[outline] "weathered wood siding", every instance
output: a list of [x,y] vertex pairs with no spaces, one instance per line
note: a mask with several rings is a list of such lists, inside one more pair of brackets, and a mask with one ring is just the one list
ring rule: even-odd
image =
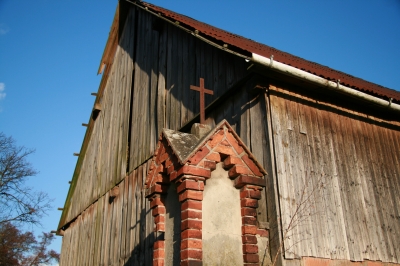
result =
[[400,134],[399,127],[390,126],[362,115],[337,109],[280,89],[270,90],[271,111],[276,162],[283,233],[289,229],[284,242],[285,258],[291,259],[306,256],[358,261],[367,260],[378,260],[386,262],[400,262]]
[[103,265],[152,265],[152,248],[154,241],[154,221],[151,213],[149,201],[145,197],[143,187],[149,165],[146,163],[140,166],[127,177],[115,188],[111,191],[109,191],[88,208],[71,223],[63,238],[60,265],[76,266],[85,265],[92,266]]
[[[132,69],[133,69],[132,55],[121,47],[132,47],[134,41],[130,27],[126,27],[121,40],[121,45],[117,49],[114,61],[118,63],[112,65],[106,86],[100,102],[101,106],[101,110],[94,124],[88,145],[84,158],[77,177],[73,182],[74,189],[73,193],[66,203],[68,208],[65,221],[68,222],[75,218],[100,197],[112,188],[126,176],[129,121],[129,117],[131,90]],[[134,17],[129,16],[126,23],[128,25],[134,22]]]
[[[246,75],[246,64],[244,60],[211,46],[180,30],[175,26],[157,19],[145,11],[131,7],[116,53],[101,100],[102,109],[94,125],[82,163],[78,171],[73,193],[67,201],[65,224],[67,226],[63,240],[61,265],[115,265],[133,262],[137,265],[149,265],[151,260],[149,251],[152,247],[153,218],[144,197],[143,182],[145,171],[140,175],[128,173],[141,172],[142,166],[152,155],[155,149],[155,145],[162,128],[179,129],[199,112],[199,96],[197,92],[190,90],[190,85],[199,85],[199,77],[205,78],[205,87],[214,91],[214,96],[206,96],[206,104],[210,103]],[[117,185],[122,190],[129,188],[128,194],[109,202],[111,190]],[[128,242],[132,241],[124,247],[115,247],[122,241]]]
[[246,74],[246,63],[243,59],[225,52],[203,42],[173,25],[159,20],[147,12],[137,11],[137,25],[136,32],[137,44],[135,52],[135,63],[133,97],[129,170],[132,170],[149,158],[155,149],[156,142],[163,128],[177,130],[199,113],[199,93],[190,89],[190,85],[198,86],[200,77],[205,78],[205,87],[214,91],[214,96],[206,95],[206,104],[210,103],[231,87]]
[[[292,95],[272,90],[267,94],[264,90],[253,95],[245,85],[237,85],[247,74],[245,60],[218,49],[140,9],[131,7],[101,101],[102,110],[96,120],[76,182],[69,204],[65,221],[70,223],[63,238],[61,265],[151,265],[151,251],[153,240],[153,220],[148,202],[144,197],[143,184],[147,169],[146,163],[151,157],[162,128],[178,130],[199,113],[199,94],[189,89],[191,85],[199,85],[199,77],[205,78],[205,87],[214,91],[214,96],[206,95],[206,105],[231,90],[221,103],[208,110],[207,123],[213,126],[226,118],[268,173],[267,195],[260,202],[258,218],[260,224],[270,225],[271,255],[274,256],[279,247],[280,240],[279,227],[286,229],[302,195],[310,197],[305,213],[288,234],[285,243],[285,257],[289,259],[304,256],[358,260],[366,259],[399,262],[400,256],[399,195],[394,193],[400,189],[400,136],[398,128],[392,129],[371,120],[353,115]],[[109,196],[115,192],[115,185],[119,188],[119,195],[112,200]]]
[[199,112],[199,93],[189,89],[191,85],[199,85],[199,77],[205,78],[205,86],[214,91],[214,96],[206,96],[206,105],[231,87],[246,74],[246,66],[244,60],[213,47],[184,32],[173,25],[158,20],[147,12],[131,7],[123,32],[101,101],[102,110],[96,120],[87,150],[78,176],[75,190],[70,201],[71,207],[68,211],[67,222],[74,218],[92,203],[123,179],[126,174],[132,171],[151,157],[162,128],[179,129]]

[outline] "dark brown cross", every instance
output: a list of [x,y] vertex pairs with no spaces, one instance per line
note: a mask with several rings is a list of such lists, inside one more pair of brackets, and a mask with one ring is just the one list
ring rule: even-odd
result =
[[212,95],[213,95],[213,91],[209,90],[204,88],[204,79],[202,78],[200,78],[200,87],[195,87],[197,86],[191,85],[190,88],[191,90],[195,90],[200,92],[200,124],[205,124],[205,107],[204,94],[206,93]]

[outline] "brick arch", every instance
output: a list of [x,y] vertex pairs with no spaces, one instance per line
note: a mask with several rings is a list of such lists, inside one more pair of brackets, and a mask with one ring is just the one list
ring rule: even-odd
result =
[[[177,191],[181,205],[181,238],[180,253],[181,265],[201,265],[202,261],[202,204],[205,181],[211,177],[211,173],[216,167],[216,163],[223,163],[223,167],[228,171],[229,178],[234,180],[234,186],[240,190],[240,204],[242,220],[242,234],[243,264],[259,263],[257,239],[257,213],[258,201],[261,197],[261,192],[265,184],[265,180],[261,178],[266,174],[265,170],[261,167],[250,152],[226,121],[222,121],[205,137],[200,140],[189,134],[180,132],[163,130],[157,145],[146,180],[146,194],[151,203],[152,213],[154,217],[157,240],[154,245],[153,254],[153,265],[164,265],[165,254],[163,234],[165,230],[165,203],[161,196],[167,192],[168,185],[173,181],[177,186]],[[193,150],[188,149],[188,145],[193,145]],[[186,145],[180,146],[179,141]]]

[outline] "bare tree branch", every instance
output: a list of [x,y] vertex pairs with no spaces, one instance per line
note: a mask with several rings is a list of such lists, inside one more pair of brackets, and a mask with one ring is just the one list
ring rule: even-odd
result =
[[27,157],[35,151],[21,146],[16,146],[14,139],[11,137],[7,137],[0,131],[0,225],[8,222],[39,225],[40,220],[50,208],[50,200],[45,192],[36,192],[24,185],[28,178],[34,176],[38,173],[27,160]]

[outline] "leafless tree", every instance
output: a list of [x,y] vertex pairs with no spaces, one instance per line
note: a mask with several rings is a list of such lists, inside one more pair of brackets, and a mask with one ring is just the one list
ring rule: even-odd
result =
[[48,247],[54,239],[54,234],[43,232],[40,237],[40,241],[37,240],[32,232],[22,232],[16,227],[8,222],[4,223],[0,224],[0,265],[19,266],[29,266],[50,265],[50,263],[59,261],[59,254],[53,250],[48,250]]
[[282,240],[280,241],[278,249],[275,255],[273,260],[272,265],[276,265],[279,254],[283,254],[288,251],[300,242],[308,239],[304,238],[301,238],[295,242],[288,246],[285,246],[285,241],[295,236],[294,232],[297,226],[308,221],[312,216],[318,215],[318,212],[316,208],[316,204],[321,200],[317,194],[318,192],[327,187],[326,180],[322,177],[314,181],[307,174],[307,177],[302,188],[300,189],[299,193],[299,197],[297,201],[293,212],[290,216],[290,220],[287,224],[286,228],[282,228]]
[[31,188],[24,185],[28,177],[36,176],[37,172],[27,160],[27,157],[35,151],[24,147],[25,146],[16,146],[14,138],[6,136],[0,131],[0,225],[11,222],[15,224],[19,223],[36,225],[40,224],[40,220],[45,213],[50,209],[50,200],[45,192],[36,192]]

